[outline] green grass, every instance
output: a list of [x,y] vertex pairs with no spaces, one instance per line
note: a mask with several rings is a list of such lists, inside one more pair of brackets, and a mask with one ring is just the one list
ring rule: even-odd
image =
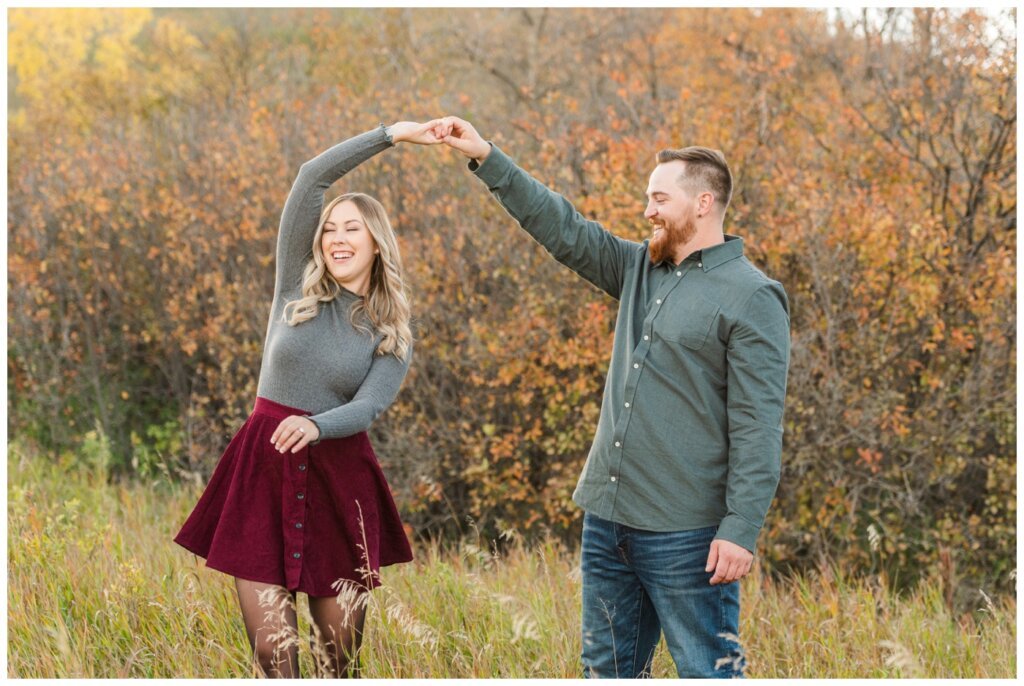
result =
[[[199,487],[173,487],[168,484],[108,486],[101,475],[25,457],[13,445],[8,457],[8,676],[13,677],[234,677],[255,675],[231,577],[210,569],[171,540],[198,497]],[[384,585],[371,595],[362,663],[365,677],[574,677],[580,675],[578,554],[551,540],[527,547],[519,544],[497,558],[487,544],[467,540],[446,549],[433,545],[417,546],[415,562],[382,570]],[[748,656],[750,677],[932,677],[1013,678],[1016,674],[1016,606],[1013,597],[997,598],[975,615],[951,618],[937,579],[899,598],[875,579],[853,580],[836,571],[773,581],[756,568],[742,583],[741,639]],[[671,677],[676,674],[662,643],[655,657],[655,676]],[[305,595],[299,595],[300,636],[308,636],[310,622]],[[299,654],[302,674],[312,674],[312,659],[305,638]]]

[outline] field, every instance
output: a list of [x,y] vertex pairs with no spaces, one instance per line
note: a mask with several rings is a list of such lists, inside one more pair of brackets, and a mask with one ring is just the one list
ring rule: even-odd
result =
[[[197,487],[109,485],[96,473],[30,458],[12,444],[8,459],[8,676],[25,678],[84,677],[240,677],[254,674],[232,581],[170,541],[200,493]],[[418,544],[415,563],[383,569],[384,586],[371,596],[362,664],[365,677],[578,677],[579,578],[577,553],[552,540],[526,546],[514,541],[507,552],[496,557],[487,541],[464,540],[457,545]],[[897,597],[877,578],[854,580],[833,569],[807,577],[771,580],[756,567],[742,585],[741,639],[749,658],[749,677],[928,677],[1013,678],[1016,674],[1016,606],[1014,598],[993,598],[975,615],[950,617],[939,581],[921,585],[911,594]],[[663,644],[656,655],[655,676],[675,676]],[[305,596],[299,595],[300,636],[308,635],[309,619]],[[309,645],[302,642],[300,664],[304,676],[312,673]]]

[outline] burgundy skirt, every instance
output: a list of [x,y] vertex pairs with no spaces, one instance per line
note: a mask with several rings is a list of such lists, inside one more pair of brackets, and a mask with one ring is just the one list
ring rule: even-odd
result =
[[389,487],[365,432],[338,439],[325,439],[294,454],[278,452],[269,440],[282,419],[310,413],[257,397],[253,411],[225,450],[196,506],[173,541],[206,560],[206,566],[236,577],[278,585],[316,597],[336,596],[344,579],[367,589],[379,586],[379,567],[412,560],[412,552]]

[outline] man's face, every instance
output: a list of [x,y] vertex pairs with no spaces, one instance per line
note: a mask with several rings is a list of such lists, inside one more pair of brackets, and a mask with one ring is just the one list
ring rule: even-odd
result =
[[652,263],[656,264],[667,257],[671,258],[676,253],[676,248],[689,242],[696,233],[696,200],[679,185],[677,180],[685,167],[682,161],[674,160],[666,163],[659,164],[651,174],[647,191],[648,202],[644,216],[652,224],[653,230],[649,245],[649,255]]

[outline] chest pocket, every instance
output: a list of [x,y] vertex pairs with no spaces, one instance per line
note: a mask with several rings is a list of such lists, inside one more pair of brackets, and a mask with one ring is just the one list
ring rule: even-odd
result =
[[663,310],[655,325],[665,340],[678,343],[692,350],[699,350],[704,347],[720,311],[720,307],[698,295],[691,295]]

